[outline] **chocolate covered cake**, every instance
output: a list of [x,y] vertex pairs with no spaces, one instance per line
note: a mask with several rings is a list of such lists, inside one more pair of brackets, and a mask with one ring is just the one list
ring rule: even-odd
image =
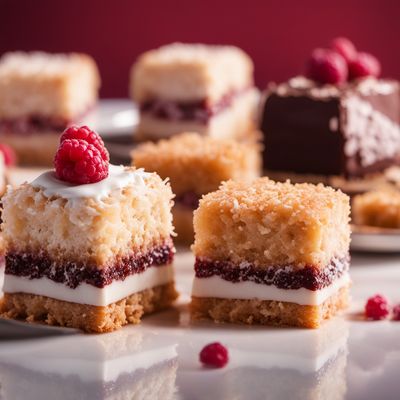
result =
[[165,179],[169,178],[172,189],[175,194],[173,213],[175,229],[178,235],[177,240],[182,244],[193,244],[193,212],[198,206],[199,201],[202,195],[218,189],[221,182],[230,179],[248,181],[253,179],[260,175],[261,169],[261,154],[259,145],[252,143],[239,143],[231,139],[223,139],[204,137],[194,133],[184,133],[166,140],[162,140],[157,143],[148,143],[138,146],[132,153],[133,163],[136,167],[155,172]]
[[340,87],[329,85],[321,86],[304,77],[298,77],[279,85],[271,85],[267,92],[262,123],[262,128],[265,138],[264,164],[267,171],[327,176],[343,176],[347,178],[361,178],[368,174],[379,172],[392,165],[400,163],[400,91],[399,82],[370,78]]
[[316,49],[313,53],[308,67],[307,76],[299,76],[280,84],[270,84],[265,95],[261,125],[265,140],[264,165],[267,175],[273,178],[282,179],[290,178],[300,181],[324,182],[345,188],[348,181],[363,181],[380,174],[389,167],[400,163],[400,87],[398,81],[379,78],[380,66],[378,62],[372,55],[365,53],[346,54],[346,59],[335,50]]
[[176,297],[172,265],[175,250],[172,241],[171,189],[157,175],[122,167],[110,166],[109,176],[100,182],[83,185],[72,186],[57,179],[51,171],[43,174],[31,183],[27,183],[14,190],[9,190],[3,199],[3,229],[7,247],[4,291],[5,295],[1,311],[3,316],[78,328],[91,332],[108,332],[128,323],[138,323],[144,314],[168,307]]
[[315,328],[344,308],[348,304],[350,231],[349,222],[349,198],[341,192],[321,185],[276,183],[266,178],[260,178],[250,183],[225,182],[219,190],[203,197],[194,217],[195,241],[193,248],[196,257],[191,309],[192,315],[195,319],[207,317],[217,321],[286,325]]
[[56,150],[58,145],[59,135],[65,128],[81,119],[96,104],[100,82],[98,69],[93,59],[89,55],[75,53],[67,54],[51,54],[40,52],[14,52],[3,55],[0,59],[0,141],[9,145],[16,151],[19,161],[26,164],[51,165]]
[[140,56],[132,68],[131,77],[131,95],[140,108],[140,120],[136,132],[136,137],[142,139],[156,139],[168,137],[174,134],[187,131],[194,132],[209,136],[239,138],[254,130],[254,115],[259,93],[254,87],[253,74],[253,63],[247,54],[240,49],[232,46],[213,46],[207,45],[174,43],[147,52]]

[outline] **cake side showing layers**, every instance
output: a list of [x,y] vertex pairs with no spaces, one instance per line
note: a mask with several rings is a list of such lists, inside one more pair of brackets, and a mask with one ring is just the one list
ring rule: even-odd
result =
[[[165,243],[173,233],[171,210],[173,196],[169,184],[164,182],[156,175],[119,167],[110,168],[110,176],[103,181],[91,185],[70,186],[58,183],[50,172],[30,184],[24,184],[16,189],[9,189],[3,200],[3,223],[4,235],[10,254],[42,254],[57,262],[83,263],[103,268],[136,253],[145,253]],[[131,182],[123,187],[117,185],[126,178]],[[48,221],[53,221],[50,230]]]
[[17,120],[24,123],[43,119],[47,121],[47,126],[63,124],[64,126],[85,112],[96,102],[100,81],[98,70],[94,60],[88,55],[75,53],[67,54],[50,54],[38,52],[26,53],[17,52],[4,54],[0,60],[0,119],[11,122]]
[[300,326],[314,329],[348,304],[350,231],[349,226],[349,197],[340,192],[321,185],[276,183],[266,178],[260,178],[250,183],[224,182],[219,190],[203,197],[194,217],[195,242],[192,248],[196,257],[191,309],[192,317],[196,319],[208,317],[218,321]]
[[240,49],[232,46],[210,46],[198,44],[188,44],[174,43],[145,53],[141,56],[132,68],[131,77],[131,93],[136,102],[142,103],[149,99],[169,100],[186,103],[193,101],[201,101],[206,100],[212,102],[218,101],[229,93],[253,86],[253,64],[250,58]]
[[177,297],[173,281],[163,285],[150,288],[130,295],[114,303],[104,306],[95,306],[64,301],[44,296],[26,293],[5,293],[1,308],[2,318],[24,319],[30,322],[43,322],[49,325],[63,326],[81,329],[87,332],[105,333],[113,331],[127,324],[139,324],[142,316],[168,308]]
[[190,307],[193,320],[212,319],[216,322],[224,322],[250,324],[276,325],[281,326],[293,326],[309,328],[317,328],[326,320],[331,318],[341,311],[347,308],[349,304],[349,300],[348,285],[341,288],[320,305],[301,305],[291,302],[251,299],[232,299],[197,297],[192,297],[192,301]]
[[301,268],[307,265],[322,269],[335,258],[341,258],[347,255],[350,241],[349,214],[350,206],[348,197],[339,191],[321,185],[280,183],[276,183],[266,178],[260,178],[250,183],[236,182],[227,182],[222,184],[219,190],[204,196],[194,214],[195,240],[193,250],[197,257],[214,260],[229,261],[238,265],[244,261],[252,264],[256,267],[281,266],[289,265],[295,268]]
[[25,184],[14,190],[10,189],[4,199],[3,229],[7,248],[4,291],[5,295],[0,311],[4,317],[40,321],[51,324],[79,328],[89,332],[108,332],[128,323],[138,323],[142,315],[168,307],[177,296],[175,289],[172,263],[175,251],[171,237],[173,233],[171,209],[173,196],[169,185],[157,175],[130,168],[110,166],[108,177],[98,182],[84,185],[73,185],[55,178],[54,172],[45,173],[30,184]]
[[194,133],[184,133],[175,136],[168,140],[162,140],[157,143],[147,143],[139,146],[132,152],[133,164],[137,167],[156,172],[163,178],[170,178],[171,186],[174,193],[179,197],[191,192],[199,196],[217,189],[221,182],[227,180],[249,180],[259,176],[261,168],[260,147],[257,143],[238,143],[232,140],[202,137]]
[[265,138],[264,166],[267,170],[301,174],[311,174],[323,176],[341,175],[351,178],[362,177],[367,174],[379,172],[391,165],[398,164],[400,151],[400,108],[399,83],[394,81],[369,78],[340,86],[320,85],[301,77],[297,77],[279,85],[271,85],[267,91],[261,125]]

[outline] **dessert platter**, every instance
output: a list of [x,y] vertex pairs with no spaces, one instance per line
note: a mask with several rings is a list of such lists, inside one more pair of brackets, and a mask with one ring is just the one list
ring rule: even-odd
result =
[[[400,86],[396,80],[380,78],[380,63],[372,54],[358,51],[349,39],[336,38],[329,49],[313,50],[304,73],[283,83],[270,83],[263,92],[255,87],[253,60],[242,50],[233,46],[173,43],[140,55],[132,66],[129,81],[132,100],[98,102],[100,75],[95,61],[89,55],[10,52],[0,58],[0,179],[1,213],[0,248],[0,399],[114,399],[265,399],[359,399],[397,399],[400,388],[397,372],[400,365],[400,324],[399,265],[400,197]],[[109,143],[123,133],[126,165],[113,164],[116,155]]]

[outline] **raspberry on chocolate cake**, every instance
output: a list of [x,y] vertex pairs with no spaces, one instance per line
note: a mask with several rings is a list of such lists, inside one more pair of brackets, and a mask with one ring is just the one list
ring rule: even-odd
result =
[[332,50],[318,49],[313,52],[308,64],[306,76],[298,76],[280,84],[271,83],[266,91],[261,126],[265,139],[264,160],[264,167],[268,176],[274,179],[283,180],[288,178],[298,181],[322,182],[339,187],[350,193],[374,187],[377,176],[385,180],[384,170],[394,165],[400,165],[400,86],[398,81],[379,78],[380,65],[377,59],[368,53],[357,52],[351,42],[344,38],[339,38],[334,41]]
[[348,302],[350,229],[349,224],[349,197],[324,185],[277,183],[266,178],[260,178],[250,183],[234,182],[230,181],[222,184],[219,190],[208,194],[200,200],[200,204],[194,215],[195,242],[192,248],[196,257],[195,276],[192,293],[191,313],[194,319],[208,318],[219,321],[259,324],[288,325],[311,328],[319,327],[322,322],[346,307]]
[[174,225],[178,235],[177,239],[180,243],[187,244],[193,243],[193,211],[198,207],[199,199],[205,194],[218,189],[221,182],[231,179],[249,181],[260,175],[261,169],[261,157],[259,144],[251,143],[239,143],[231,139],[220,139],[201,136],[195,133],[184,133],[166,140],[162,140],[157,143],[146,143],[139,146],[132,153],[133,163],[136,167],[155,172],[165,179],[169,178],[173,192],[176,194],[173,207]]
[[181,132],[190,131],[209,136],[239,138],[254,130],[254,120],[258,97],[258,91],[254,88],[253,73],[253,63],[247,54],[237,47],[174,43],[143,53],[132,67],[131,78],[131,95],[140,108],[140,120],[136,133],[139,139],[157,139],[170,136]]
[[58,145],[59,133],[69,125],[78,121],[94,106],[97,100],[100,81],[98,69],[93,59],[89,55],[75,53],[65,54],[51,54],[40,52],[14,52],[3,55],[0,59],[0,141],[10,145],[17,153],[19,161],[25,164],[46,165],[51,165],[56,150]]
[[[89,332],[106,332],[114,330],[128,323],[139,323],[142,315],[168,307],[177,296],[174,286],[172,263],[175,251],[171,236],[173,232],[171,208],[173,195],[169,185],[156,174],[121,166],[108,165],[108,152],[80,138],[79,130],[68,139],[63,138],[55,159],[56,170],[43,173],[31,183],[26,183],[15,189],[9,188],[3,199],[3,231],[6,244],[5,295],[0,311],[4,317],[17,318],[82,329]],[[75,180],[79,174],[81,185]],[[66,149],[67,144],[74,149]]]

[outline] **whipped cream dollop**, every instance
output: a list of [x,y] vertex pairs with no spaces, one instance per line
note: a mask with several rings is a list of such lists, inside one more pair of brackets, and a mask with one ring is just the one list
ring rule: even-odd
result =
[[47,171],[36,178],[31,184],[33,187],[42,189],[45,196],[48,197],[56,196],[67,199],[92,198],[98,200],[108,196],[112,191],[132,185],[139,187],[146,187],[145,179],[150,175],[142,169],[134,170],[121,166],[111,165],[110,163],[108,177],[98,182],[80,185],[59,180],[54,171]]

